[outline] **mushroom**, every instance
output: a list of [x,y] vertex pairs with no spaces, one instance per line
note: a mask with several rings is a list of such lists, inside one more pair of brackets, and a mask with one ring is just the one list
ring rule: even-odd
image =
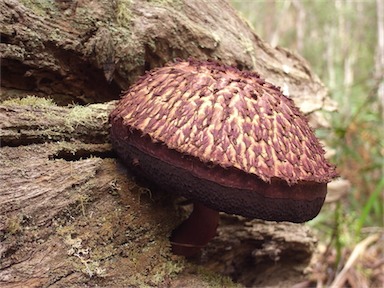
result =
[[305,117],[289,98],[285,97],[278,88],[262,79],[257,73],[240,70],[211,61],[179,60],[164,67],[149,71],[131,86],[110,116],[111,126],[111,140],[115,149],[124,162],[138,173],[163,188],[193,201],[194,209],[189,218],[173,231],[170,239],[174,254],[193,256],[215,236],[219,220],[219,211],[251,218],[276,221],[305,222],[315,217],[322,207],[327,191],[327,183],[337,176],[334,168],[324,157],[324,151]]

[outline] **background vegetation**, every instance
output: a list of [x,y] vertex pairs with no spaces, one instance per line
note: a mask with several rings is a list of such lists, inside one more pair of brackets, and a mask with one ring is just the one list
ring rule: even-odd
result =
[[[338,103],[338,110],[329,115],[332,128],[318,132],[335,151],[332,162],[336,164],[342,177],[351,182],[351,188],[348,194],[325,207],[318,218],[312,223],[322,237],[325,249],[322,253],[323,266],[314,277],[318,284],[328,285],[344,272],[353,251],[360,247],[357,243],[366,244],[360,252],[364,256],[344,277],[350,284],[354,281],[360,285],[372,287],[384,283],[383,252],[378,239],[383,238],[384,142],[383,124],[384,88],[384,0],[327,1],[283,0],[279,1],[263,0],[231,0],[232,4],[251,24],[259,36],[274,46],[278,45],[295,51],[306,59],[328,88],[331,98]],[[378,264],[368,268],[366,262],[371,262]]]

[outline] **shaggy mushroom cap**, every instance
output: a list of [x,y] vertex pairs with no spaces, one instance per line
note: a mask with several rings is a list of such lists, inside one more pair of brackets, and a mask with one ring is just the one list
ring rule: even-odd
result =
[[327,192],[327,183],[337,176],[334,167],[325,160],[323,149],[304,116],[289,98],[285,97],[278,88],[264,80],[256,73],[241,71],[235,68],[208,61],[189,60],[176,62],[149,72],[127,91],[115,110],[111,114],[111,140],[118,153],[128,165],[133,166],[141,174],[167,189],[200,202],[214,209],[247,217],[278,221],[304,222],[316,216],[320,210]]

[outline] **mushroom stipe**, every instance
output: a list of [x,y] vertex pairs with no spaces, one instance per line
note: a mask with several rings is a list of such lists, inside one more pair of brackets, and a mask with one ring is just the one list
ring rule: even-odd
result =
[[315,217],[322,207],[327,191],[327,183],[337,176],[334,167],[325,160],[323,150],[305,118],[291,100],[284,96],[278,88],[260,78],[256,73],[242,71],[210,61],[189,60],[176,62],[149,72],[130,88],[110,116],[111,126],[111,139],[115,149],[124,162],[136,172],[165,189],[192,200],[194,204],[194,210],[188,219],[172,232],[171,239],[174,254],[193,256],[214,236],[219,219],[218,211],[254,218],[276,221],[305,222]]

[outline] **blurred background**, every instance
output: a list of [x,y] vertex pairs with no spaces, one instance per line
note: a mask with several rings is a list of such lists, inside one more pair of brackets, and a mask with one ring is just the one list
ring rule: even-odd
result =
[[273,46],[281,46],[289,49],[304,57],[329,90],[329,95],[338,105],[337,111],[329,114],[330,128],[317,130],[318,137],[325,140],[334,151],[331,161],[337,165],[340,175],[351,183],[350,187],[344,195],[340,195],[324,207],[320,215],[310,223],[314,228],[320,240],[318,255],[312,273],[313,280],[319,285],[337,284],[338,278],[343,277],[353,287],[383,287],[384,279],[383,232],[384,210],[383,205],[384,175],[384,126],[383,122],[384,92],[384,0],[336,1],[314,0],[283,0],[279,1],[265,0],[231,0],[232,4],[255,30],[256,34]]

